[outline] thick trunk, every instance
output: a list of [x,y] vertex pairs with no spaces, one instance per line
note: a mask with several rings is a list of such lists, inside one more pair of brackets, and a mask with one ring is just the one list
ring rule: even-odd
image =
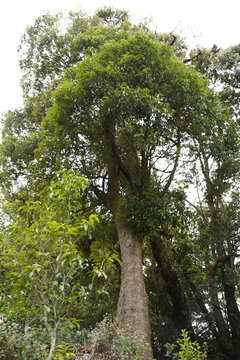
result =
[[144,360],[152,359],[151,340],[151,335],[148,312],[148,302],[143,275],[142,254],[142,242],[141,237],[132,230],[132,228],[125,224],[124,221],[117,221],[116,224],[120,244],[122,261],[121,278],[121,285],[118,306],[118,319],[119,327],[129,332],[135,337],[142,342],[145,348],[144,355]]
[[121,270],[121,284],[118,305],[118,319],[119,327],[125,331],[130,331],[131,335],[144,343],[145,349],[143,356],[144,360],[150,360],[153,358],[151,344],[151,336],[148,312],[148,302],[143,275],[142,252],[142,240],[140,236],[134,232],[132,228],[123,221],[118,219],[119,181],[119,173],[123,173],[129,184],[130,188],[134,188],[135,186],[131,176],[131,171],[125,167],[121,160],[115,139],[115,124],[110,117],[105,119],[104,123],[105,159],[108,171],[108,193],[105,200],[106,204],[114,216],[117,229],[121,252],[122,265]]

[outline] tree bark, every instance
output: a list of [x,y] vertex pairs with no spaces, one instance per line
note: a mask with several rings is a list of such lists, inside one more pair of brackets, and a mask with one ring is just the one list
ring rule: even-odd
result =
[[151,332],[149,323],[148,308],[148,300],[146,292],[143,274],[142,255],[142,241],[141,236],[133,231],[133,229],[121,220],[117,220],[116,225],[120,244],[122,261],[121,276],[121,284],[118,305],[118,319],[119,327],[130,332],[137,340],[143,343],[144,351],[143,350],[144,360],[150,360],[153,358],[151,344]]

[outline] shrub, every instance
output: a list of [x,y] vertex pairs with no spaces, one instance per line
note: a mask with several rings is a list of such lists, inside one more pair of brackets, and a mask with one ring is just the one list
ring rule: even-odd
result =
[[47,346],[41,338],[37,331],[29,330],[27,332],[23,332],[20,325],[14,323],[10,323],[4,320],[0,325],[0,359],[3,360],[44,360],[43,354],[46,350]]
[[116,321],[115,321],[108,317],[105,317],[102,322],[97,325],[95,329],[89,332],[85,345],[81,347],[81,353],[77,353],[76,359],[93,360],[91,359],[98,360],[144,360],[142,355],[144,348],[138,339],[134,339],[134,337],[118,328]]
[[166,355],[169,359],[173,360],[177,359],[182,360],[203,360],[207,358],[206,356],[206,352],[202,352],[200,346],[197,342],[192,342],[188,336],[188,332],[186,330],[182,330],[181,338],[177,340],[177,345],[175,344],[169,344],[169,343],[165,345],[166,351]]

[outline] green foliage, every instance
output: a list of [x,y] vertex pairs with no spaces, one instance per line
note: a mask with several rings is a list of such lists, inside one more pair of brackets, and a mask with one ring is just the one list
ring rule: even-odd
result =
[[56,346],[53,357],[53,360],[69,360],[73,358],[74,358],[75,354],[72,352],[71,351],[71,345],[69,344],[61,344],[57,346]]
[[240,53],[240,47],[238,43],[237,45],[224,49],[218,48],[215,44],[211,50],[203,49],[199,50],[195,50],[192,54],[193,55],[199,54],[193,61],[192,65],[199,71],[207,75],[217,92],[218,92],[222,102],[227,105],[230,112],[234,119],[239,123],[240,119],[239,108],[240,99],[239,94],[239,75]]
[[[36,166],[34,152],[41,138],[39,128],[41,122],[52,102],[52,92],[56,87],[66,69],[84,59],[86,55],[96,53],[104,43],[114,39],[121,39],[125,37],[128,28],[132,28],[126,11],[109,8],[98,9],[93,16],[89,16],[83,12],[71,12],[66,16],[60,13],[56,14],[47,13],[38,17],[32,25],[28,26],[22,37],[19,48],[20,64],[23,75],[21,83],[24,96],[24,109],[9,112],[3,118],[4,125],[2,144],[0,152],[1,162],[5,170],[1,172],[1,186],[7,197],[20,200],[24,198],[23,202],[29,198],[29,194],[34,191],[38,192],[48,185],[52,178],[49,171],[36,173]],[[31,182],[31,186],[26,188],[21,182],[21,193],[12,188],[19,175],[26,181]],[[58,162],[61,152],[52,151],[50,158]],[[66,161],[62,168],[71,168]],[[58,166],[54,170],[60,170]],[[41,177],[41,181],[37,180]]]
[[[42,124],[44,132],[44,138],[36,152],[40,167],[50,150],[55,153],[58,147],[65,147],[64,162],[67,154],[75,154],[73,160],[80,157],[83,161],[82,165],[87,173],[93,173],[100,178],[108,163],[108,156],[110,152],[108,140],[106,134],[107,119],[111,110],[111,119],[108,123],[109,131],[114,133],[113,143],[116,148],[116,157],[120,157],[121,170],[118,180],[118,185],[124,187],[124,193],[129,187],[130,193],[141,194],[143,189],[149,187],[150,175],[154,177],[154,171],[148,167],[156,158],[161,157],[169,163],[169,172],[174,172],[179,157],[181,144],[185,142],[185,134],[195,137],[206,132],[209,120],[208,107],[214,105],[219,115],[219,122],[223,115],[216,99],[206,85],[206,81],[192,69],[188,68],[175,57],[170,47],[153,39],[152,35],[146,35],[139,31],[134,34],[130,32],[126,33],[126,37],[120,41],[114,40],[104,44],[97,54],[87,57],[80,63],[68,69],[59,85],[53,94],[54,102]],[[165,184],[158,178],[162,186],[169,186],[172,177],[165,176],[169,181]],[[82,148],[77,145],[79,132],[82,137]],[[157,169],[158,173],[164,178],[165,169]],[[88,159],[82,158],[83,152],[88,154]]]
[[[72,324],[78,325],[75,318],[70,319],[74,308],[83,302],[92,286],[87,289],[81,285],[79,271],[88,266],[87,260],[83,259],[76,247],[76,238],[89,234],[98,219],[95,215],[85,215],[82,199],[82,194],[87,183],[81,176],[70,171],[66,173],[62,171],[57,176],[56,180],[47,188],[40,193],[38,201],[29,201],[19,209],[12,222],[7,226],[1,246],[2,257],[6,274],[6,284],[10,291],[4,298],[4,305],[2,309],[6,317],[15,317],[19,320],[27,319],[39,326],[44,326],[52,340],[52,331],[58,332],[59,325],[68,326]],[[94,276],[106,276],[103,269],[96,266],[91,272]],[[80,279],[77,283],[73,281],[76,276]]]
[[165,345],[166,351],[166,356],[170,359],[175,360],[173,359],[188,360],[202,360],[206,359],[206,352],[202,352],[200,346],[197,342],[193,342],[191,341],[187,331],[186,330],[182,330],[182,337],[178,340],[177,341],[177,345],[173,344],[167,344]]
[[28,26],[23,36],[19,47],[20,57],[20,67],[24,74],[22,80],[22,85],[25,97],[34,94],[38,94],[39,92],[47,89],[52,81],[57,82],[64,70],[74,63],[83,59],[86,52],[94,52],[108,39],[112,37],[111,32],[105,29],[109,27],[115,35],[120,28],[126,28],[130,26],[127,12],[123,10],[117,10],[107,7],[95,11],[97,12],[91,17],[83,12],[70,12],[67,17],[60,13],[54,15],[47,13],[37,18],[32,26]]
[[[25,298],[23,302],[27,301],[28,294],[31,295],[38,293],[52,300],[59,296],[64,301],[65,296],[70,295],[68,289],[70,285],[68,282],[75,272],[84,267],[84,260],[78,252],[74,243],[74,237],[84,235],[93,227],[97,216],[91,215],[87,218],[77,216],[77,212],[82,211],[81,198],[81,191],[85,188],[84,180],[80,177],[70,173],[66,174],[61,174],[60,179],[54,182],[40,194],[40,200],[36,201],[28,201],[25,206],[20,208],[14,223],[10,224],[6,230],[6,239],[2,246],[4,253],[5,264],[8,268],[8,279],[11,279],[13,287],[11,295],[12,300],[16,298],[19,302],[19,298],[24,292]],[[47,306],[48,301],[46,302],[46,311],[51,312]],[[47,289],[44,284],[49,284]],[[77,291],[82,291],[80,287]],[[70,292],[75,291],[71,288]]]

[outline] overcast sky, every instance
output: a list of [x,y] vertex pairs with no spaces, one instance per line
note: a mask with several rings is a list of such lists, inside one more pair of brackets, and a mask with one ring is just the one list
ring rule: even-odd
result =
[[147,17],[152,18],[154,26],[159,32],[172,32],[176,27],[176,32],[180,32],[189,39],[192,44],[198,44],[207,47],[211,47],[214,43],[221,47],[226,47],[236,44],[240,42],[239,16],[240,12],[240,0],[234,0],[223,1],[215,0],[164,0],[166,1],[156,0],[137,1],[131,0],[50,0],[2,0],[0,6],[0,28],[1,46],[0,69],[0,113],[17,107],[21,105],[21,90],[19,86],[20,74],[18,63],[17,47],[21,36],[27,26],[34,23],[34,19],[48,10],[53,11],[76,10],[81,9],[92,14],[95,10],[104,6],[112,6],[116,8],[129,10],[133,21],[136,21]]

